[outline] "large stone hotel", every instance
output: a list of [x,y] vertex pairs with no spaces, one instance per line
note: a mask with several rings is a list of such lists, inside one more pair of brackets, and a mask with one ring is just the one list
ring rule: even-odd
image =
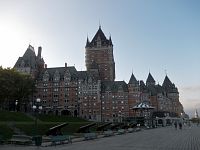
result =
[[89,120],[111,122],[118,122],[123,118],[138,117],[142,115],[140,111],[137,111],[136,106],[144,105],[149,106],[152,110],[148,113],[155,114],[168,114],[168,116],[176,117],[183,113],[183,107],[179,100],[179,93],[177,87],[172,83],[167,75],[166,75],[162,85],[157,84],[149,71],[146,82],[136,79],[133,73],[130,75],[130,79],[128,83],[124,81],[115,81],[115,62],[113,52],[113,45],[111,37],[107,38],[100,27],[91,41],[87,38],[85,49],[85,59],[86,71],[79,71],[73,66],[68,66],[67,63],[63,63],[63,67],[48,68],[41,55],[42,51],[41,47],[38,48],[38,53],[36,56],[34,48],[30,44],[23,56],[18,59],[14,67],[17,71],[30,73],[36,82],[36,91],[33,95],[30,101],[33,102],[36,98],[40,98],[42,103],[43,108],[42,110],[44,114],[68,115],[81,117]]

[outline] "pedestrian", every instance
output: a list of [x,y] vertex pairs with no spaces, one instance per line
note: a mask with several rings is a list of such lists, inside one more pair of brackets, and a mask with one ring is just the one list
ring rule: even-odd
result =
[[176,131],[177,129],[177,122],[175,122],[174,124]]
[[182,129],[182,124],[183,123],[179,122],[179,129]]

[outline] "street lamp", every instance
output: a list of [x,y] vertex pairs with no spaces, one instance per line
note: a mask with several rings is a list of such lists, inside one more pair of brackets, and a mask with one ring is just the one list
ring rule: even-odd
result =
[[36,104],[32,106],[34,107],[32,107],[35,113],[35,122],[36,134],[37,132],[37,116],[40,110],[41,112],[42,108],[42,105],[39,103],[41,103],[41,99],[39,98],[37,98],[35,103]]
[[17,110],[18,100],[16,100],[15,103],[15,110],[17,113]]

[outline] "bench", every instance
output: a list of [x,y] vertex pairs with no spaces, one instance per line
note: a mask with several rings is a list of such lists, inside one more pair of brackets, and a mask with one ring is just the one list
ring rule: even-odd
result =
[[51,143],[52,145],[65,144],[67,142],[68,143],[72,143],[71,138],[70,136],[66,135],[59,135],[55,136],[52,136],[51,139]]
[[87,140],[92,140],[97,138],[97,134],[95,133],[85,133],[84,135],[84,139]]
[[118,135],[126,133],[125,132],[125,130],[123,129],[119,129],[117,133]]
[[115,135],[114,134],[112,130],[108,130],[103,132],[104,137],[107,137]]
[[136,132],[141,131],[141,127],[140,129],[139,127],[135,129]]
[[16,144],[27,145],[32,144],[32,137],[31,136],[23,135],[13,135],[11,139],[8,141],[12,144]]
[[132,133],[134,131],[133,128],[128,128],[127,131],[128,133]]

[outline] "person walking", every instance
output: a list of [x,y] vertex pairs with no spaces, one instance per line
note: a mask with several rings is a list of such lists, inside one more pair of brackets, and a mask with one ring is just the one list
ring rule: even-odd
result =
[[175,122],[174,124],[176,131],[177,129],[177,122]]
[[182,128],[182,124],[183,123],[179,122],[179,127],[180,131]]

